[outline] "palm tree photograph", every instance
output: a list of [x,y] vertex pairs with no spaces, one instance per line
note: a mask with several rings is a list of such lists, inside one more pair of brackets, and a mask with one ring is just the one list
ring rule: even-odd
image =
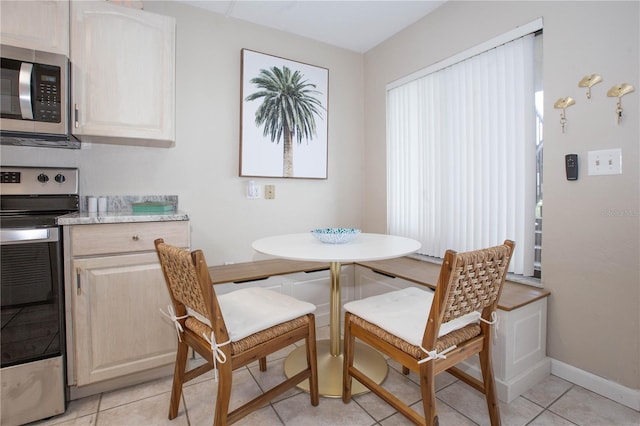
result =
[[328,69],[249,50],[242,48],[241,126],[240,176],[327,179],[327,129]]

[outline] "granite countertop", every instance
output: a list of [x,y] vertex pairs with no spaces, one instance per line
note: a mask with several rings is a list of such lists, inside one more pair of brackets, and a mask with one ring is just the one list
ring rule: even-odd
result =
[[104,213],[88,213],[84,212],[76,213],[72,213],[58,217],[57,222],[58,225],[79,225],[94,224],[117,223],[146,222],[171,221],[184,221],[189,220],[188,214],[181,212],[157,213],[134,213],[131,211],[126,211],[110,212],[108,211]]
[[[170,195],[86,195],[80,198],[80,211],[75,213],[66,214],[57,218],[57,224],[62,226],[69,225],[103,224],[110,223],[156,222],[163,221],[185,221],[189,220],[189,216],[185,213],[178,211],[178,195]],[[141,213],[133,213],[132,208],[132,204],[138,202],[150,202],[148,201],[163,202],[174,205],[172,211],[153,213],[149,212]],[[95,197],[106,198],[106,212],[88,212],[88,198]]]

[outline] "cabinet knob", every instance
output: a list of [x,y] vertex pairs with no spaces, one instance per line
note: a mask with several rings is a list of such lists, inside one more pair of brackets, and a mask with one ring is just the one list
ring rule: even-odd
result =
[[139,236],[138,234],[134,234],[132,237],[132,238],[134,241],[138,241],[139,240]]

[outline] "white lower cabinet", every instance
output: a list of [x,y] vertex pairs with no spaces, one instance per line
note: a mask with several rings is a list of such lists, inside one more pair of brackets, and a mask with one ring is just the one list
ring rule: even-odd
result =
[[73,294],[75,316],[76,364],[76,385],[81,386],[134,373],[172,363],[175,359],[176,347],[175,330],[159,317],[159,309],[167,310],[167,305],[171,303],[155,252],[140,254],[82,259],[73,261],[73,268],[76,272],[75,286],[77,290]]
[[67,322],[67,354],[68,376],[72,399],[154,378],[150,372],[161,367],[170,367],[175,360],[176,342],[175,330],[169,320],[162,317],[160,310],[166,311],[171,302],[153,244],[155,238],[164,238],[166,243],[189,248],[189,221],[161,222],[91,225],[77,225],[65,227],[65,252],[72,255],[65,259],[65,279]]

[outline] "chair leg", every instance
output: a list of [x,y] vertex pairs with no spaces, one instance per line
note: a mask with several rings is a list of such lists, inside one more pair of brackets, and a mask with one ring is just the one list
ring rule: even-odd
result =
[[410,373],[410,369],[408,367],[404,366],[402,366],[402,371],[403,375],[409,375]]
[[177,417],[179,409],[186,368],[189,346],[185,343],[179,341],[177,350],[175,366],[174,367],[174,373],[168,419],[172,420]]
[[352,394],[352,377],[349,373],[349,369],[353,366],[354,356],[355,337],[351,334],[350,327],[350,314],[346,312],[344,322],[345,326],[344,330],[343,377],[343,388],[342,399],[345,404],[350,402]]
[[420,365],[420,382],[425,420],[427,426],[437,426],[439,423],[436,404],[435,387],[435,377],[433,367],[433,362],[428,361]]
[[492,343],[488,339],[485,343],[485,349],[479,353],[479,357],[482,375],[483,379],[484,389],[490,420],[492,426],[497,426],[501,425],[501,421],[499,409],[499,403],[497,396],[493,367],[492,366],[492,358],[490,349],[486,348]]
[[232,386],[232,375],[231,360],[229,359],[224,364],[218,363],[218,379],[217,386],[218,388],[217,393],[213,426],[226,426],[228,422],[227,421],[229,410],[230,398]]
[[315,327],[315,318],[311,315],[308,326],[309,328],[308,336],[306,337],[307,357],[307,364],[311,371],[311,374],[309,380],[310,397],[312,406],[319,406],[318,374],[317,371],[317,353]]
[[266,357],[263,357],[259,359],[259,369],[261,372],[265,372],[267,369],[267,361]]

